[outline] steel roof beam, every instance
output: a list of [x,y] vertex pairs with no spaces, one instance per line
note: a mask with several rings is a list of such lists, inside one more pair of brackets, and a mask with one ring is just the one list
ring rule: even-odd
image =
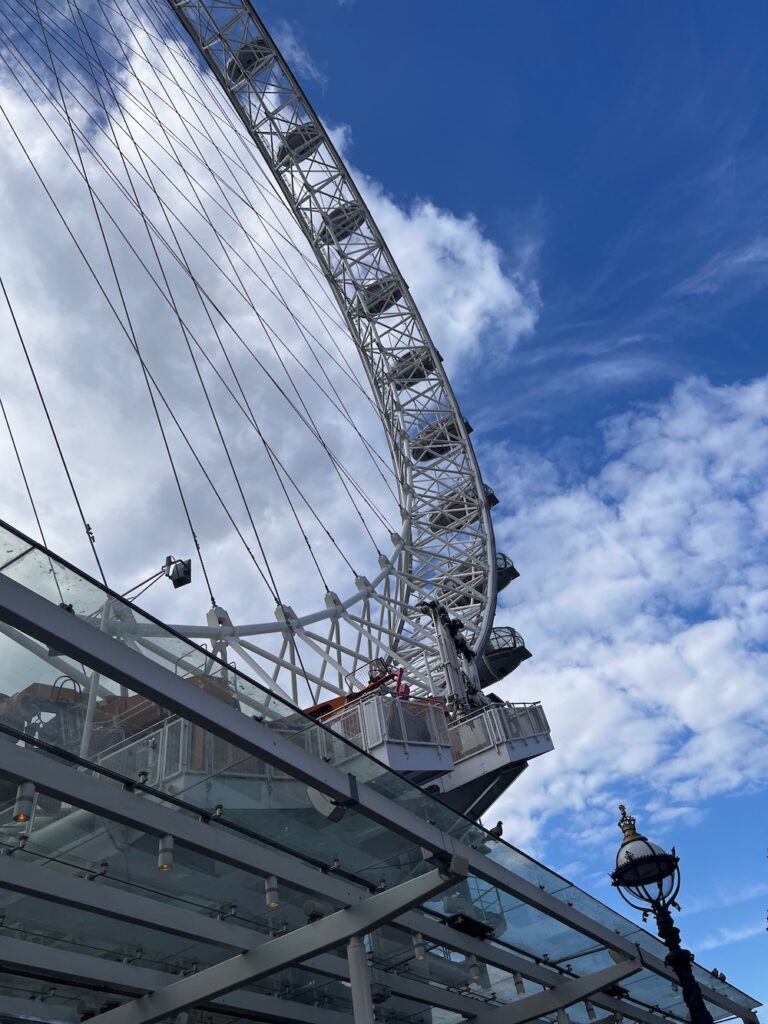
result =
[[[68,872],[60,872],[8,856],[0,857],[0,887],[8,891],[31,896],[75,909],[181,936],[197,943],[204,934],[204,941],[216,946],[243,951],[254,948],[268,941],[267,936],[228,920],[220,920],[170,903],[152,899],[128,889],[122,889],[103,881],[88,881]],[[417,980],[371,968],[373,982],[388,986],[393,993],[418,1002],[469,1015],[475,1011],[477,1001],[431,984],[428,979]],[[334,978],[349,980],[349,969],[346,959],[324,952],[305,961],[301,967]]]
[[619,982],[641,970],[641,965],[635,960],[613,964],[592,974],[562,981],[555,987],[519,1000],[512,1004],[478,1014],[472,1024],[522,1024],[540,1016],[550,1014],[579,1002],[608,986]]
[[[346,806],[350,806],[382,826],[435,853],[449,857],[458,854],[466,858],[473,873],[524,902],[603,945],[630,958],[636,956],[636,946],[630,940],[497,863],[379,793],[327,763],[211,695],[188,684],[173,673],[5,576],[0,575],[0,617],[3,621],[165,707],[247,752],[268,762]],[[737,1016],[757,1022],[756,1014],[708,986],[702,985],[704,998]],[[642,960],[650,970],[676,984],[678,979],[661,958],[645,951]],[[445,810],[441,804],[434,803],[436,817]],[[282,877],[280,870],[267,872]]]
[[[178,979],[178,975],[89,955],[18,939],[0,938],[0,964],[8,974],[21,973],[53,983],[57,982],[82,988],[91,988],[96,992],[138,996],[167,986]],[[254,1018],[290,1024],[353,1024],[349,1014],[259,993],[239,992],[212,1001],[208,1007],[211,1011],[228,1014],[235,1013]],[[33,1015],[44,1004],[29,1000]]]
[[466,875],[466,862],[454,857],[448,870],[434,870],[377,894],[360,903],[269,941],[258,947],[171,983],[149,994],[92,1018],[92,1024],[150,1024],[226,994],[290,966],[300,963],[314,954],[331,949],[353,937],[366,934],[404,911],[429,899]]

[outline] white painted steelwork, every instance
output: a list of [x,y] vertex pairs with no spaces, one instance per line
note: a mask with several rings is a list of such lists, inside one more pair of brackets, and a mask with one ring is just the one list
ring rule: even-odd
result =
[[[249,0],[168,0],[172,8],[222,86],[263,157],[323,271],[361,357],[391,451],[398,482],[402,527],[390,559],[382,558],[378,576],[371,582],[361,577],[358,592],[342,602],[332,596],[321,613],[297,618],[289,608],[278,608],[275,623],[178,627],[182,632],[221,643],[238,636],[244,648],[274,666],[261,680],[296,696],[297,660],[307,667],[316,699],[323,691],[344,692],[343,675],[365,659],[388,655],[405,667],[410,683],[421,692],[436,692],[443,684],[433,634],[414,607],[426,598],[438,598],[449,609],[460,609],[466,639],[477,652],[483,649],[492,625],[496,600],[496,558],[490,512],[495,499],[483,483],[465,422],[436,350],[405,282],[357,187],[300,86]],[[270,636],[283,637],[278,655],[266,640]],[[252,635],[266,638],[252,646],[241,639]],[[315,634],[307,628],[322,621],[325,625]]]

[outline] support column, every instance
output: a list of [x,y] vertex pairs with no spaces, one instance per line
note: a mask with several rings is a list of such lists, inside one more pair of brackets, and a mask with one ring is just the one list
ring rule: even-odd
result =
[[369,968],[365,946],[362,937],[353,935],[348,944],[347,953],[350,976],[354,1024],[374,1024],[374,1017]]

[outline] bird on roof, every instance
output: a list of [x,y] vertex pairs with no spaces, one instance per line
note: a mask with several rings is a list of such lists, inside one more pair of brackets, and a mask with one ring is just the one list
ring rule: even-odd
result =
[[501,820],[499,820],[496,825],[489,830],[490,835],[497,839],[501,838],[503,834],[503,824]]

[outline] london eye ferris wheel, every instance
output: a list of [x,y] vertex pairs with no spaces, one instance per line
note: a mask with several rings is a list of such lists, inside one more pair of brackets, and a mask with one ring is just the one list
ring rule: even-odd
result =
[[[158,428],[178,493],[177,520],[191,530],[212,603],[206,622],[177,626],[224,658],[237,659],[268,688],[304,707],[366,688],[377,678],[394,677],[416,695],[449,697],[463,710],[483,700],[482,688],[502,678],[529,655],[519,634],[509,627],[493,628],[497,593],[518,575],[510,559],[495,549],[491,512],[498,499],[482,478],[465,419],[424,321],[359,188],[266,27],[248,0],[198,0],[89,6],[14,0],[16,24],[4,30],[5,80],[33,106],[60,148],[85,206],[68,212],[12,114],[4,125],[49,205],[47,214],[80,262],[91,300],[104,308],[152,408],[145,418]],[[211,486],[227,528],[240,539],[272,607],[256,622],[230,613],[212,562],[195,522],[194,491],[178,465],[186,458],[189,473]],[[280,580],[280,562],[293,564],[299,547],[319,580],[316,598],[303,570]],[[352,521],[372,542],[365,555],[350,536]],[[366,470],[347,459],[352,437]],[[178,411],[179,400],[197,408],[191,421]]]

